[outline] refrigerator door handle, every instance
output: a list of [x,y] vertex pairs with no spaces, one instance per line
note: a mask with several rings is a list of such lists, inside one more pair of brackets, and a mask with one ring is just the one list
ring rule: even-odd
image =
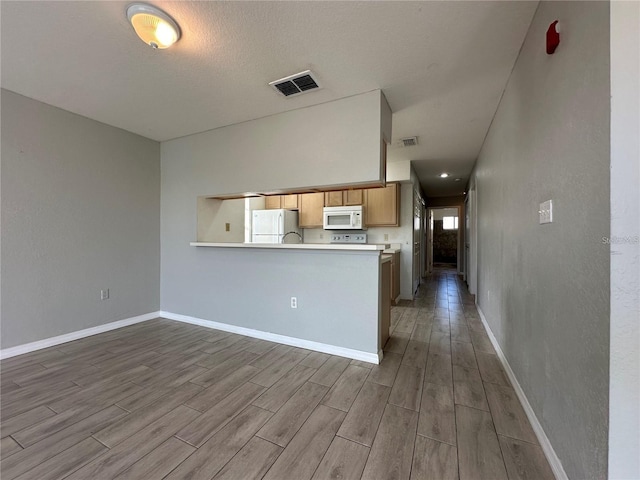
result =
[[[277,232],[279,236],[283,234],[284,234],[283,226],[283,222],[282,213],[279,213],[278,218],[278,228]],[[279,237],[281,241],[282,243],[282,238],[280,237]]]

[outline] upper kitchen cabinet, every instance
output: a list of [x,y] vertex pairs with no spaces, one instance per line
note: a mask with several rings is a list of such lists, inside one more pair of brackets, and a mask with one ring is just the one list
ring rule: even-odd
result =
[[298,194],[290,194],[288,195],[271,195],[265,197],[265,209],[279,209],[298,210]]
[[333,191],[325,192],[324,205],[325,207],[344,206],[343,197],[343,191]]
[[325,193],[320,192],[320,193],[299,194],[299,228],[321,228],[323,225],[323,210],[325,198]]
[[343,191],[343,206],[350,206],[363,205],[363,190],[359,189],[353,190],[347,190]]
[[281,208],[293,210],[297,210],[299,207],[299,195],[295,194],[291,194],[287,195],[281,195]]
[[281,196],[279,195],[273,195],[269,196],[265,196],[265,209],[280,209],[281,207]]
[[363,205],[363,189],[354,189],[356,190],[333,191],[325,192],[325,207],[344,206],[352,206]]
[[400,210],[400,184],[392,183],[383,188],[368,189],[364,191],[365,221],[367,227],[388,226],[399,226]]

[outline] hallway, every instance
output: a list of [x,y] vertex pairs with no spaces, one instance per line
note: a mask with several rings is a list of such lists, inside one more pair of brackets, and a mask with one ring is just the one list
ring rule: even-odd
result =
[[[392,335],[386,346],[383,365],[403,355],[394,391],[406,376],[414,379],[414,384],[406,387],[414,389],[416,399],[421,398],[411,478],[510,479],[554,479],[553,474],[517,397],[503,369],[476,310],[473,297],[454,269],[441,268],[424,280],[414,301],[402,303],[392,311]],[[425,368],[424,377],[410,375],[412,367]]]

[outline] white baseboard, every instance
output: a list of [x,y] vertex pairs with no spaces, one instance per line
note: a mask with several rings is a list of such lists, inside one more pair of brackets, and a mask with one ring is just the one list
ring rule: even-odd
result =
[[50,347],[112,330],[154,319],[159,317],[160,312],[151,312],[138,316],[128,318],[94,327],[65,334],[21,345],[0,350],[0,359],[4,359]]
[[557,480],[569,480],[563,467],[539,421],[507,360],[490,327],[483,312],[476,302],[476,307],[492,344],[519,399],[528,418],[534,432]]
[[380,363],[382,356],[381,350],[377,354],[326,344],[273,333],[232,325],[164,311],[160,311],[158,316],[168,319],[201,326],[269,341],[320,352],[376,364]]

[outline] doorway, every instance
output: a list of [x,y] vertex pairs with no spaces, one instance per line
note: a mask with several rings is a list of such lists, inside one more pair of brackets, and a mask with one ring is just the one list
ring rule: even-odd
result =
[[460,229],[463,223],[460,218],[460,207],[447,207],[429,208],[429,240],[426,244],[430,250],[428,254],[430,271],[439,270],[458,271],[461,258],[459,249],[460,245]]

